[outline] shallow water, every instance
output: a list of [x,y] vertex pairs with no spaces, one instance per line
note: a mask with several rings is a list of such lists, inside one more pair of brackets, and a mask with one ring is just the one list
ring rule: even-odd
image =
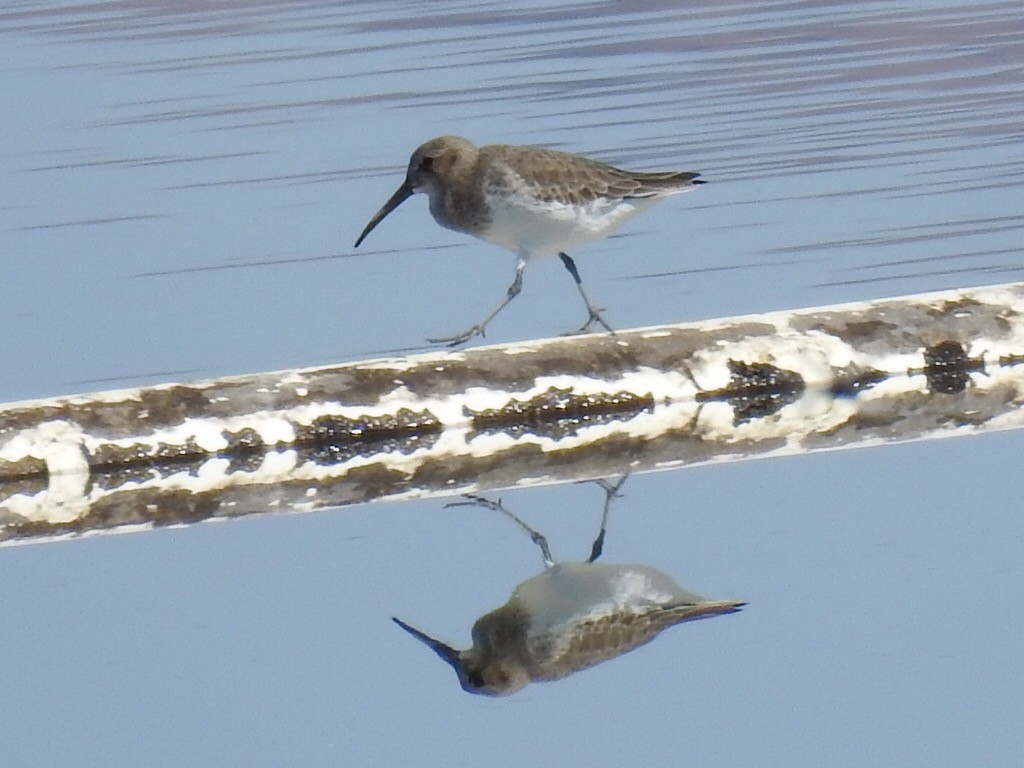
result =
[[[461,329],[495,302],[512,276],[512,256],[434,225],[421,197],[402,206],[355,252],[353,239],[399,182],[410,150],[432,135],[457,132],[478,142],[541,143],[636,168],[700,170],[711,184],[649,210],[615,237],[574,254],[590,291],[620,328],[1020,279],[1024,22],[1018,3],[707,3],[679,11],[672,2],[535,4],[513,12],[496,3],[125,3],[12,3],[0,12],[5,111],[0,201],[3,361],[0,401],[361,358]],[[528,540],[501,518],[422,502],[12,550],[0,555],[4,668],[0,736],[12,765],[242,764],[521,763],[782,763],[800,765],[1011,763],[1020,753],[1021,523],[1014,501],[1020,436],[1011,434],[635,477],[614,512],[604,558],[656,566],[699,593],[750,601],[743,614],[677,628],[635,654],[499,701],[465,696],[451,673],[388,621],[392,612],[462,645],[474,620],[540,566]],[[556,259],[530,265],[523,294],[489,329],[491,342],[555,335],[582,321],[573,286]],[[550,536],[556,557],[584,557],[601,511],[595,488],[571,486],[504,495],[507,502]]]

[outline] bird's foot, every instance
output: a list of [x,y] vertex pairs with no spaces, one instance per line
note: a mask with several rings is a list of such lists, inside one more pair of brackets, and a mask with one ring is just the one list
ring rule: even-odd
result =
[[450,508],[464,506],[478,506],[508,514],[502,503],[501,499],[493,500],[486,497],[474,494],[463,494],[461,500],[449,502],[444,505],[445,508]]
[[630,475],[627,471],[617,482],[613,483],[606,479],[599,479],[592,481],[605,491],[607,502],[624,496],[620,492],[622,487]]
[[604,330],[613,335],[616,334],[614,330],[603,318],[600,313],[604,309],[587,303],[588,315],[587,321],[574,333],[581,334],[589,332],[595,323],[601,326]]
[[477,324],[463,332],[450,337],[428,338],[428,343],[445,345],[449,347],[457,347],[469,341],[477,336],[485,337],[485,326],[481,324]]

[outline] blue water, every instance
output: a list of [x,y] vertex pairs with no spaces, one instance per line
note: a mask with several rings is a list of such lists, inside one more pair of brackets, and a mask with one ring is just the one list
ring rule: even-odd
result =
[[[400,182],[410,151],[431,136],[453,132],[479,142],[547,144],[633,168],[701,170],[709,185],[654,207],[617,236],[574,253],[591,294],[621,328],[1022,279],[1024,13],[1018,3],[718,2],[549,3],[351,2],[14,2],[0,10],[0,67],[5,119],[0,122],[0,363],[0,401],[363,358],[465,328],[496,301],[512,276],[511,255],[435,226],[421,197],[404,204],[355,252],[354,237]],[[464,695],[451,673],[389,621],[392,612],[461,645],[475,617],[500,604],[539,565],[531,544],[501,518],[419,502],[3,551],[0,557],[0,742],[5,765],[674,764],[896,765],[1013,764],[1021,757],[1023,599],[1016,483],[1022,439],[1013,434],[634,477],[612,520],[605,558],[653,564],[700,594],[749,600],[744,613],[674,629],[639,653],[496,702]],[[583,320],[573,285],[556,259],[530,265],[522,296],[488,328],[490,342],[560,334]],[[601,506],[597,490],[576,485],[504,496],[551,539],[557,557],[585,556]]]

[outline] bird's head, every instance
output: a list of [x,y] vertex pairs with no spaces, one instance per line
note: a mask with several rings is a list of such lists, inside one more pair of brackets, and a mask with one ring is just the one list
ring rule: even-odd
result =
[[504,696],[518,691],[529,682],[528,672],[521,667],[502,660],[482,658],[474,647],[466,651],[459,651],[428,635],[393,616],[393,621],[400,627],[432,649],[441,659],[456,671],[461,687],[467,692],[480,695],[495,696]]
[[396,191],[374,216],[366,226],[355,243],[356,248],[381,221],[414,193],[424,192],[433,198],[441,193],[448,180],[468,171],[475,161],[477,150],[473,144],[465,139],[453,136],[443,136],[431,140],[418,147],[410,159],[405,180]]

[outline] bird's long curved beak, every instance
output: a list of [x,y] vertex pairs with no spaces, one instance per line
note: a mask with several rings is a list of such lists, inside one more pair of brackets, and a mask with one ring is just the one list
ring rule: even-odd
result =
[[389,214],[415,192],[412,187],[406,180],[373,217],[363,230],[355,243],[354,247],[358,247],[361,243],[376,226]]
[[417,629],[407,624],[396,617],[391,618],[396,624],[429,647],[444,661],[451,666],[458,672],[459,670],[459,652],[455,649],[429,636]]

